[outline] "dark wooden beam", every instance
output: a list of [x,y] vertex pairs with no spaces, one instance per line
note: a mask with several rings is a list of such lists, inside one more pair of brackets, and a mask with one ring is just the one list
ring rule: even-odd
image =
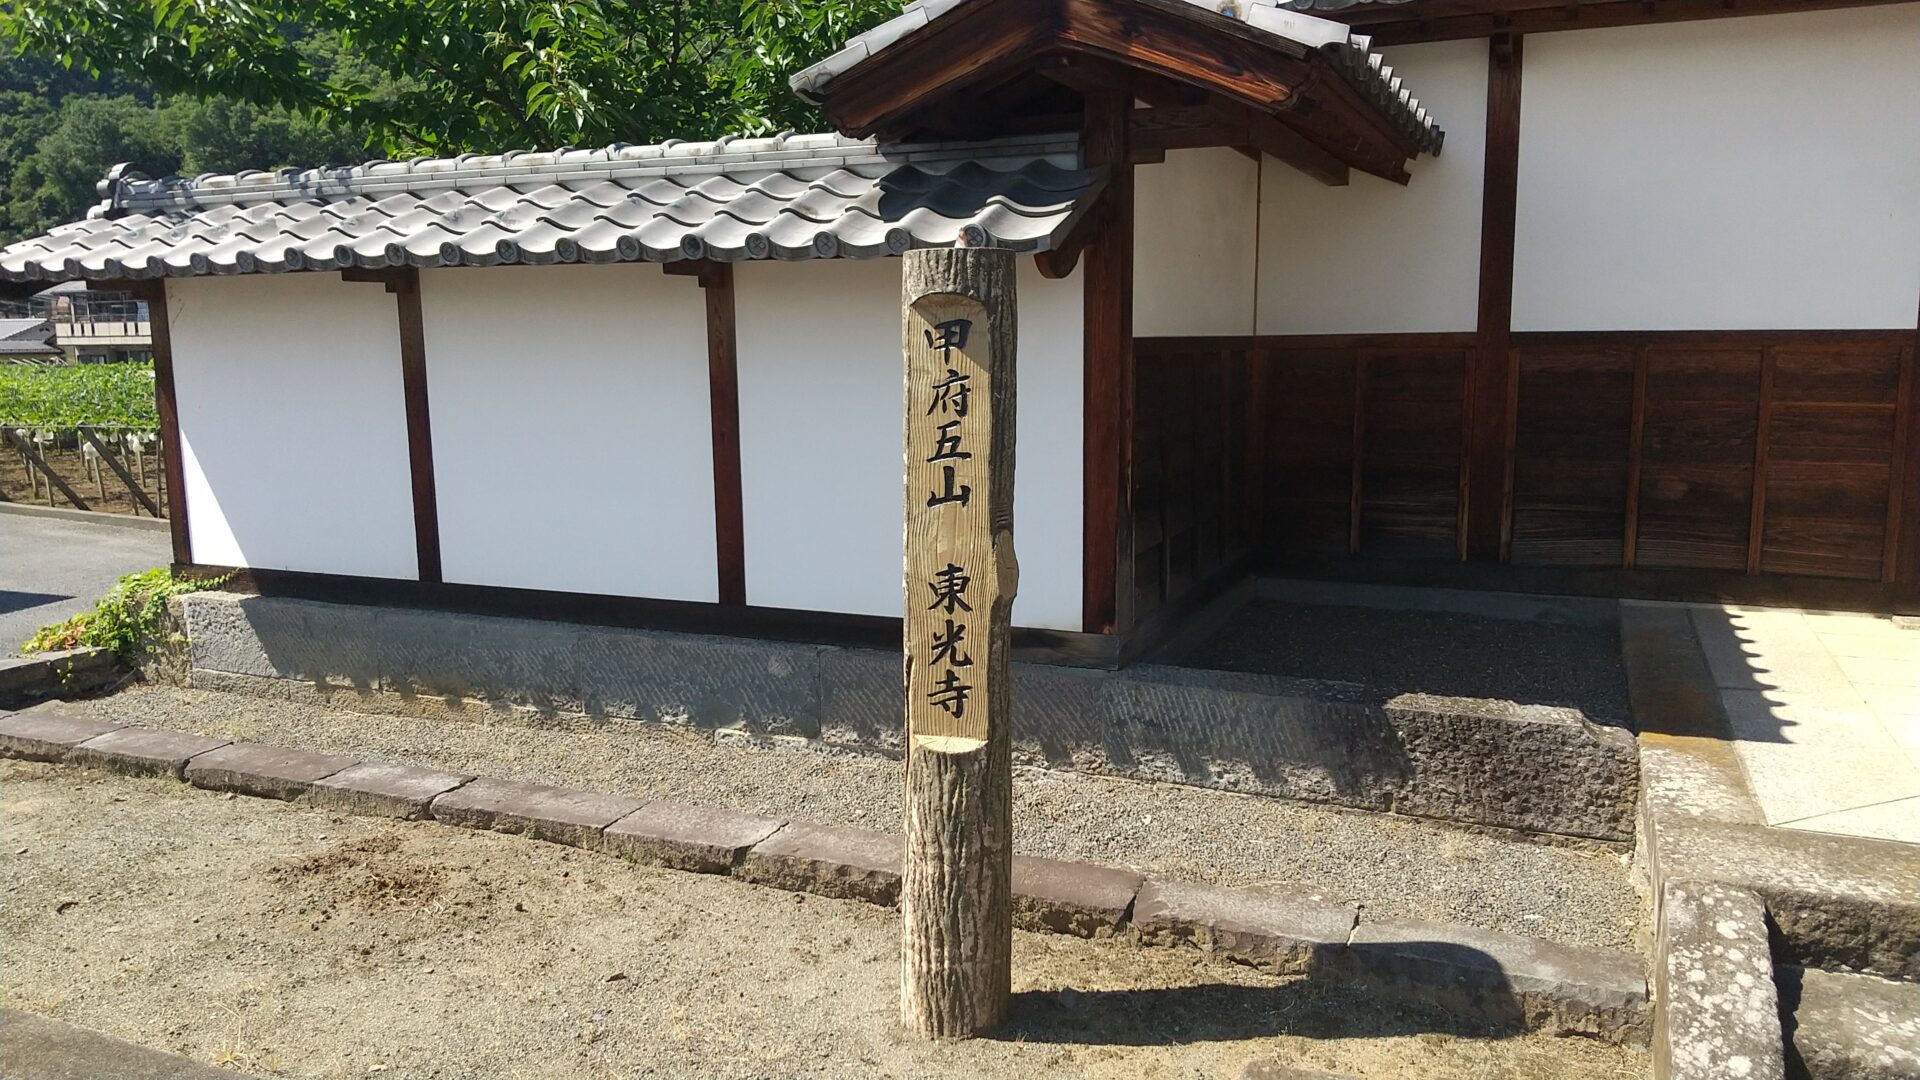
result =
[[1890,541],[1892,580],[1908,586],[1920,586],[1920,325],[1903,350],[1899,395],[1896,401],[1896,458],[1890,490],[1896,509],[1889,513],[1890,528],[1897,534]]
[[1649,24],[1871,6],[1912,0],[1652,0],[1423,0],[1401,5],[1358,5],[1342,10],[1341,20],[1372,36],[1376,47],[1434,41],[1489,37],[1504,33],[1535,34],[1569,30]]
[[1750,575],[1760,572],[1764,545],[1767,492],[1774,391],[1777,366],[1777,352],[1774,347],[1764,349],[1758,391],[1755,448],[1752,473],[1745,572]]
[[1130,120],[1130,160],[1137,164],[1161,162],[1169,150],[1206,147],[1244,148],[1271,156],[1330,186],[1345,186],[1349,181],[1349,168],[1343,161],[1279,120],[1215,96],[1205,104],[1135,109]]
[[702,288],[706,305],[718,596],[721,604],[742,605],[747,604],[738,379],[736,311],[734,276],[731,264],[710,262],[702,268],[683,263],[662,264],[668,273],[696,275]]
[[340,271],[343,281],[379,284],[396,297],[402,381],[407,435],[418,575],[422,582],[441,582],[443,570],[437,510],[437,495],[433,457],[423,319],[418,270],[411,267],[373,269],[347,268]]
[[148,305],[151,345],[155,374],[156,403],[161,429],[161,455],[166,494],[166,506],[174,563],[192,563],[187,490],[184,481],[183,441],[181,437],[165,279],[140,279],[126,281],[89,282],[89,288],[126,292]]
[[854,137],[868,137],[904,115],[966,88],[995,84],[1010,72],[1032,64],[1034,55],[1049,42],[1058,23],[1056,0],[997,0],[993,3],[967,4],[941,17],[944,33],[915,35],[897,43],[882,54],[837,77],[823,110],[835,129]]
[[1110,175],[1096,211],[1101,217],[1087,248],[1083,306],[1084,398],[1083,454],[1083,630],[1106,635],[1130,629],[1133,621],[1132,456],[1134,373],[1133,339],[1134,181],[1128,142],[1132,101],[1123,92],[1109,91],[1088,95],[1083,154],[1090,164],[1108,166]]
[[[1329,186],[1345,186],[1349,184],[1349,166],[1337,157],[1277,119],[1255,115],[1249,117],[1247,146],[1261,153],[1274,158]],[[1403,170],[1391,179],[1405,183]]]
[[1465,450],[1468,458],[1466,549],[1469,559],[1499,560],[1507,514],[1509,400],[1512,395],[1510,349],[1521,98],[1522,39],[1510,35],[1489,43],[1489,76],[1477,330],[1466,390],[1472,432]]

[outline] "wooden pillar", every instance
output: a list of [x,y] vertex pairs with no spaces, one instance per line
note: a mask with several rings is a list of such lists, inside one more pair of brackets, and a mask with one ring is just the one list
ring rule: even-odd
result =
[[985,1031],[1004,1019],[1011,993],[1010,611],[1018,585],[1012,531],[1015,430],[1015,286],[1013,254],[1005,249],[912,250],[905,258],[905,561],[904,677],[907,754],[901,1013],[904,1026],[926,1038],[966,1037]]
[[100,288],[124,290],[148,305],[151,345],[154,365],[156,402],[161,431],[161,459],[166,514],[169,524],[173,562],[178,566],[192,563],[187,493],[184,481],[184,459],[178,413],[166,289],[164,279],[143,279],[124,282],[98,283]]
[[410,267],[374,269],[346,269],[341,272],[343,280],[381,283],[396,299],[401,367],[419,581],[435,583],[442,582],[442,564],[437,512],[437,496],[433,458],[424,338],[423,316],[418,269]]
[[694,276],[703,290],[706,310],[718,592],[719,603],[743,606],[746,602],[743,499],[741,466],[735,288],[732,264],[705,260],[694,260],[661,264],[665,274]]
[[1083,442],[1083,630],[1092,634],[1131,630],[1134,620],[1132,504],[1132,452],[1135,375],[1133,347],[1134,180],[1129,143],[1130,96],[1121,90],[1088,92],[1082,154],[1089,165],[1108,167],[1109,176],[1094,213],[1100,216],[1088,239],[1083,305],[1084,395]]
[[1466,450],[1468,470],[1465,550],[1469,559],[1494,561],[1501,558],[1508,511],[1511,404],[1516,388],[1510,360],[1523,40],[1519,35],[1498,34],[1489,42],[1489,73],[1477,337],[1466,389],[1472,419]]
[[1896,393],[1896,434],[1894,444],[1895,460],[1890,479],[1889,534],[1882,579],[1907,585],[1920,585],[1920,330],[1902,351],[1900,376]]

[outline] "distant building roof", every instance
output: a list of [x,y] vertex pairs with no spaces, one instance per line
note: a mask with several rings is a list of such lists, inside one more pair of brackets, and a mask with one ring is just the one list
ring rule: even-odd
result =
[[119,171],[101,184],[105,200],[86,219],[0,249],[0,276],[16,280],[110,279],[393,266],[427,267],[538,263],[875,257],[966,242],[1032,252],[1048,249],[1065,234],[1103,184],[1104,171],[1081,167],[1076,136],[1031,136],[976,143],[877,146],[830,133],[649,145],[371,162],[360,166],[153,180]]
[[59,355],[62,351],[51,343],[52,329],[47,320],[36,318],[0,318],[0,356],[26,356]]

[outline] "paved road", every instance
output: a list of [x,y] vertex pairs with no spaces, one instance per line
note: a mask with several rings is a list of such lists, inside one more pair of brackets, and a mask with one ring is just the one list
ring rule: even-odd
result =
[[167,564],[171,557],[167,532],[27,516],[0,510],[0,655],[16,655],[20,645],[40,627],[86,609],[121,576]]
[[0,1009],[0,1074],[14,1080],[245,1080],[241,1074],[142,1046],[36,1014],[10,1009]]

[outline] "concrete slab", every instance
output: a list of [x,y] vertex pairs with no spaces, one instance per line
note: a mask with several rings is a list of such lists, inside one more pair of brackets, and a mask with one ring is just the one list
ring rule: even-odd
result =
[[749,849],[771,836],[785,824],[782,820],[719,809],[705,809],[662,801],[648,803],[608,826],[603,834],[602,849],[640,863],[693,872],[729,874]]
[[1792,968],[1779,972],[1780,991],[1787,1015],[1787,1038],[1810,1080],[1920,1080],[1920,984],[1875,978],[1871,976]]
[[188,761],[196,756],[229,744],[229,740],[174,731],[133,728],[121,728],[78,744],[70,752],[68,758],[71,762],[137,775],[161,775],[183,780],[183,770]]
[[1849,693],[1846,698],[1723,689],[1722,697],[1749,785],[1769,824],[1781,824],[1898,798],[1920,795],[1920,771],[1878,718]]
[[1027,929],[1069,933],[1084,937],[1102,937],[1112,935],[1126,920],[1145,877],[1130,871],[1091,864],[1015,855],[1012,861],[1012,887],[1015,925]]
[[328,754],[250,743],[233,743],[197,756],[186,764],[184,778],[196,787],[291,801],[306,793],[313,782],[357,763],[358,759],[343,755]]
[[377,762],[364,762],[350,765],[331,775],[313,782],[305,796],[310,805],[346,813],[414,820],[427,817],[432,799],[475,779],[472,775],[419,767]]
[[72,747],[103,734],[121,729],[121,725],[76,715],[59,703],[48,703],[15,713],[0,714],[0,754],[32,760],[57,761],[65,759]]
[[220,1080],[248,1080],[244,1074],[153,1049],[43,1016],[14,1009],[0,1009],[0,1075],[12,1080]]
[[1344,961],[1363,977],[1416,988],[1458,1015],[1472,1016],[1499,1030],[1543,1030],[1555,1034],[1596,1036],[1617,1043],[1646,1045],[1652,1024],[1644,957],[1633,951],[1578,947],[1457,925],[1398,920],[1362,919],[1351,937]]
[[863,900],[889,906],[898,902],[904,854],[902,837],[896,834],[793,822],[749,850],[734,873],[745,881],[793,891],[805,891],[838,898]]
[[1150,879],[1144,883],[1135,902],[1133,924],[1145,942],[1157,944],[1189,944],[1230,959],[1280,973],[1302,973],[1326,968],[1337,960],[1357,922],[1357,908],[1315,898],[1261,890],[1238,889]]
[[1920,836],[1920,797],[1913,797],[1873,806],[1860,807],[1786,823],[1784,827],[1800,830],[1903,842],[1914,836]]
[[639,798],[590,792],[566,787],[486,777],[481,777],[436,797],[430,805],[431,817],[449,824],[523,834],[546,841],[584,848],[599,848],[604,828],[644,805]]
[[1654,1039],[1654,1080],[1782,1080],[1785,1076],[1785,1056],[1767,934],[1766,911],[1760,897],[1744,890],[1706,883],[1668,881],[1664,889],[1656,984],[1661,1007]]

